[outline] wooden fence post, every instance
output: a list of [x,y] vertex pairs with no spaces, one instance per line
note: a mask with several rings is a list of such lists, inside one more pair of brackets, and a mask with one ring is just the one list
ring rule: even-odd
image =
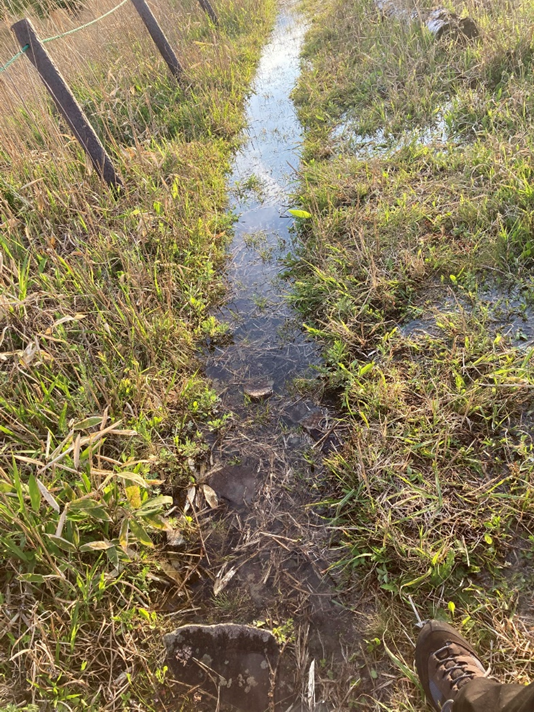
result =
[[111,160],[87,118],[64,79],[38,37],[33,26],[29,20],[23,19],[14,24],[11,28],[22,48],[27,47],[26,54],[31,63],[35,66],[42,80],[60,112],[84,149],[89,156],[98,174],[111,186],[115,188],[122,186],[122,182],[116,173]]
[[198,0],[202,8],[209,16],[215,26],[219,25],[218,17],[209,0]]
[[153,13],[145,0],[131,0],[134,6],[146,27],[150,35],[160,52],[168,66],[172,74],[179,80],[183,73],[183,68],[175,54],[165,35]]

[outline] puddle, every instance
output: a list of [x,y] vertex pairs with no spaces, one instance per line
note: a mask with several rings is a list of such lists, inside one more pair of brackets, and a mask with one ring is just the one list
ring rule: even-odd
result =
[[334,144],[338,151],[357,155],[362,158],[390,155],[405,147],[413,144],[423,146],[433,146],[440,148],[455,141],[450,132],[446,117],[452,105],[448,103],[436,113],[434,120],[429,126],[419,127],[405,131],[398,136],[387,134],[382,128],[370,135],[361,135],[357,121],[347,117],[331,134]]
[[479,288],[474,296],[439,284],[429,288],[422,293],[412,311],[412,318],[408,318],[399,327],[399,331],[403,336],[414,338],[427,334],[433,337],[443,337],[444,333],[442,326],[443,318],[449,316],[454,320],[461,316],[468,317],[475,316],[494,337],[498,334],[504,338],[514,347],[525,349],[534,346],[534,313],[533,296],[531,291],[515,287],[503,288],[489,284]]
[[265,48],[247,110],[248,138],[237,155],[229,187],[234,194],[230,208],[238,215],[227,274],[230,299],[217,315],[219,320],[228,324],[233,337],[232,345],[217,349],[207,357],[206,373],[218,387],[224,399],[225,406],[235,409],[243,405],[243,386],[246,381],[273,379],[275,394],[284,394],[292,379],[320,363],[318,347],[303,334],[285,300],[290,285],[281,279],[281,261],[291,249],[292,237],[290,230],[293,220],[287,212],[289,195],[294,185],[302,134],[289,93],[295,83],[299,70],[299,54],[306,28],[285,12],[280,18],[271,43]]
[[[352,696],[343,685],[362,675],[357,649],[359,637],[352,614],[342,603],[327,569],[332,564],[326,527],[313,504],[321,501],[326,489],[323,455],[339,447],[344,431],[334,412],[321,401],[321,390],[314,367],[322,363],[318,345],[307,337],[285,297],[292,285],[283,279],[284,261],[292,247],[291,218],[287,211],[299,163],[302,132],[290,95],[299,74],[299,55],[306,28],[288,6],[282,8],[271,39],[263,53],[247,110],[247,137],[236,157],[230,182],[232,194],[231,210],[238,216],[227,267],[228,300],[214,315],[229,327],[230,343],[205,349],[205,370],[220,398],[220,414],[229,414],[228,428],[210,436],[210,458],[195,479],[216,491],[220,506],[213,510],[195,500],[203,534],[204,554],[199,566],[203,574],[194,592],[195,614],[187,622],[208,624],[232,622],[279,628],[285,676],[291,670],[294,700],[286,700],[284,710],[299,702],[308,686],[310,664],[321,662],[323,673],[338,681],[327,694],[334,706],[337,693],[348,702]],[[345,676],[343,651],[350,647],[351,670]],[[304,395],[295,388],[295,378],[309,385]],[[200,699],[198,709],[213,709],[213,701]],[[323,693],[317,688],[317,702]]]

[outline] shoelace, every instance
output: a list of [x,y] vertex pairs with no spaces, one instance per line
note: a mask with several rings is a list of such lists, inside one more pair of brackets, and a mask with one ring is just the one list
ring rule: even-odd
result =
[[[468,664],[465,662],[457,662],[457,656],[450,649],[450,645],[448,644],[439,649],[434,651],[434,655],[438,662],[438,667],[443,667],[445,675],[450,677],[452,687],[457,691],[463,684],[469,680],[471,680],[475,677],[475,673],[466,669]],[[461,670],[462,674],[453,677],[451,673],[456,670]],[[443,652],[448,653],[446,657],[440,659],[439,654]],[[454,662],[453,666],[449,667],[444,666],[448,662]]]

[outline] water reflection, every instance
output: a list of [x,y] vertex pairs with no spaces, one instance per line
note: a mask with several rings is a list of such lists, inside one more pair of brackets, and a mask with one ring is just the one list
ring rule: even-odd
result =
[[281,262],[291,245],[290,229],[292,221],[286,209],[298,166],[302,132],[290,95],[299,73],[299,55],[305,30],[304,25],[294,22],[288,12],[281,12],[271,40],[262,57],[247,110],[247,138],[236,157],[230,183],[234,195],[230,208],[238,215],[228,271],[229,299],[217,315],[220,320],[229,324],[233,335],[233,343],[223,348],[217,348],[207,357],[206,372],[232,407],[237,407],[242,395],[242,384],[249,380],[269,378],[273,380],[275,393],[283,393],[287,383],[294,377],[320,361],[317,346],[304,336],[285,300],[288,284],[280,278]]

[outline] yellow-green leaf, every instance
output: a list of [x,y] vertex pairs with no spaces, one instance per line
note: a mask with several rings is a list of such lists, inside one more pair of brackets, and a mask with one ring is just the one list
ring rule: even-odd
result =
[[300,209],[289,209],[288,212],[293,216],[300,219],[308,219],[312,217],[312,215],[308,212],[304,210]]
[[104,540],[96,541],[84,544],[80,548],[80,552],[97,551],[101,551],[109,549],[115,547],[111,542]]
[[158,512],[163,508],[169,505],[173,505],[173,498],[169,496],[162,495],[155,497],[148,500],[144,503],[139,510],[139,515],[143,517],[150,514]]
[[82,430],[87,429],[93,427],[102,423],[102,416],[91,416],[81,421],[80,421],[73,426],[73,430]]
[[143,523],[160,530],[171,530],[169,522],[164,517],[157,513],[153,513],[143,517]]
[[135,485],[126,485],[125,489],[127,498],[129,503],[134,509],[138,509],[141,505],[141,497],[140,493],[141,491],[139,486],[134,484]]
[[121,524],[119,536],[119,543],[122,549],[126,550],[128,545],[129,519],[124,519]]
[[148,488],[149,484],[142,476],[137,473],[131,472],[120,472],[115,474],[117,477],[124,480],[138,485],[144,488]]
[[32,509],[36,512],[38,512],[40,508],[41,498],[41,492],[37,484],[35,476],[32,473],[29,478],[28,485],[29,492]]
[[363,376],[367,373],[372,370],[374,366],[374,362],[370,362],[362,366],[359,370],[359,376]]
[[98,521],[111,522],[111,518],[103,507],[97,506],[99,507],[92,507],[85,510],[87,514]]
[[149,535],[141,524],[136,520],[132,518],[129,522],[131,532],[139,542],[149,547],[153,547],[154,545]]

